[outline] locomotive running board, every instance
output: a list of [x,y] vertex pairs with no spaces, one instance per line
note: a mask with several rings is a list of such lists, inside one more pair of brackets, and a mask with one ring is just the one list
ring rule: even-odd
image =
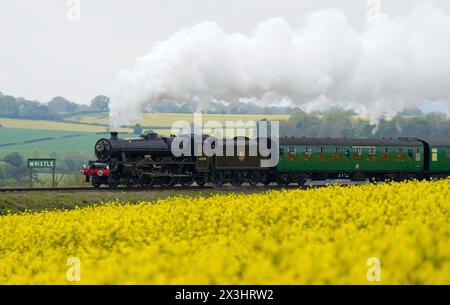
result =
[[191,175],[175,174],[170,174],[155,172],[147,173],[149,172],[143,172],[142,175],[144,175],[152,177],[172,177],[176,178],[183,177],[192,177]]

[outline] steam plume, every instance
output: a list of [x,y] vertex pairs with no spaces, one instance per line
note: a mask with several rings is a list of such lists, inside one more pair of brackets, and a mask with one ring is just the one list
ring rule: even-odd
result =
[[325,109],[332,105],[337,105],[354,110],[375,120],[382,115],[391,116],[406,107],[419,106],[424,100],[444,102],[446,109],[450,114],[450,16],[430,3],[415,6],[407,17],[392,17],[384,15],[369,21],[360,33],[350,25],[345,14],[335,9],[327,9],[310,14],[301,28],[294,29],[282,18],[272,18],[258,24],[250,36],[238,33],[226,34],[215,22],[203,22],[174,34],[165,41],[154,43],[146,56],[137,58],[133,69],[119,73],[111,104],[111,117],[114,124],[139,120],[141,111],[151,105],[166,99],[174,100],[181,103],[195,102],[207,108],[207,103],[213,100],[230,101],[245,98],[253,99],[263,104],[274,104],[286,100],[307,110]]

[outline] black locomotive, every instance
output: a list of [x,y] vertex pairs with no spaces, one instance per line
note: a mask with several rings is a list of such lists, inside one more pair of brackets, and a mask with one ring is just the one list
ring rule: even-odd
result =
[[[111,137],[98,140],[95,146],[95,154],[98,161],[91,161],[88,166],[81,171],[86,177],[86,181],[91,181],[94,187],[98,187],[104,184],[112,188],[122,185],[130,187],[147,187],[158,185],[166,187],[176,185],[189,186],[195,183],[202,186],[209,182],[216,186],[229,182],[235,185],[239,185],[246,181],[255,184],[261,181],[265,183],[268,179],[268,168],[261,168],[260,161],[265,158],[261,156],[250,156],[250,151],[253,147],[248,138],[236,138],[232,140],[233,156],[229,156],[230,151],[227,155],[225,143],[219,142],[224,140],[218,140],[204,135],[200,137],[200,143],[196,143],[194,135],[184,135],[180,137],[170,136],[171,137],[161,136],[151,131],[143,134],[138,138],[119,138],[117,132],[111,132]],[[209,146],[213,148],[217,145],[223,146],[223,153],[209,157],[204,154],[194,156],[195,145],[200,145],[199,151],[202,151],[203,144],[208,140],[213,142]],[[182,139],[181,143],[189,142],[189,153],[174,155],[172,148],[172,144],[175,139]]]

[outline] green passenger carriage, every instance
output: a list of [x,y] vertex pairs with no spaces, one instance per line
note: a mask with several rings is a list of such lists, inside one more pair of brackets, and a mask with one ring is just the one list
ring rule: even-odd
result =
[[278,182],[282,184],[292,182],[304,183],[308,179],[325,179],[348,178],[355,180],[373,179],[378,180],[388,179],[397,180],[407,179],[416,177],[421,178],[444,175],[450,171],[450,140],[442,140],[427,141],[411,138],[389,139],[343,139],[291,138],[281,138],[279,144],[280,160],[277,167]]

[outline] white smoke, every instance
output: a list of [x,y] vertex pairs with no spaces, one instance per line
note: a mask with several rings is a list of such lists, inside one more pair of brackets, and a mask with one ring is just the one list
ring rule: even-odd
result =
[[359,32],[349,25],[346,15],[335,9],[327,9],[309,15],[301,28],[295,30],[282,18],[272,18],[258,24],[250,37],[239,33],[227,34],[215,22],[203,22],[192,27],[183,29],[166,40],[153,44],[148,55],[138,58],[132,70],[120,72],[111,102],[111,117],[114,124],[139,120],[141,111],[147,107],[167,99],[174,100],[181,103],[194,102],[205,105],[212,100],[234,101],[241,98],[258,100],[261,104],[287,100],[308,110],[322,110],[332,105],[337,105],[354,110],[375,120],[382,115],[391,116],[406,107],[419,106],[422,101],[443,101],[450,114],[450,16],[430,3],[416,5],[407,17],[393,17],[382,15],[368,22],[363,30]]

